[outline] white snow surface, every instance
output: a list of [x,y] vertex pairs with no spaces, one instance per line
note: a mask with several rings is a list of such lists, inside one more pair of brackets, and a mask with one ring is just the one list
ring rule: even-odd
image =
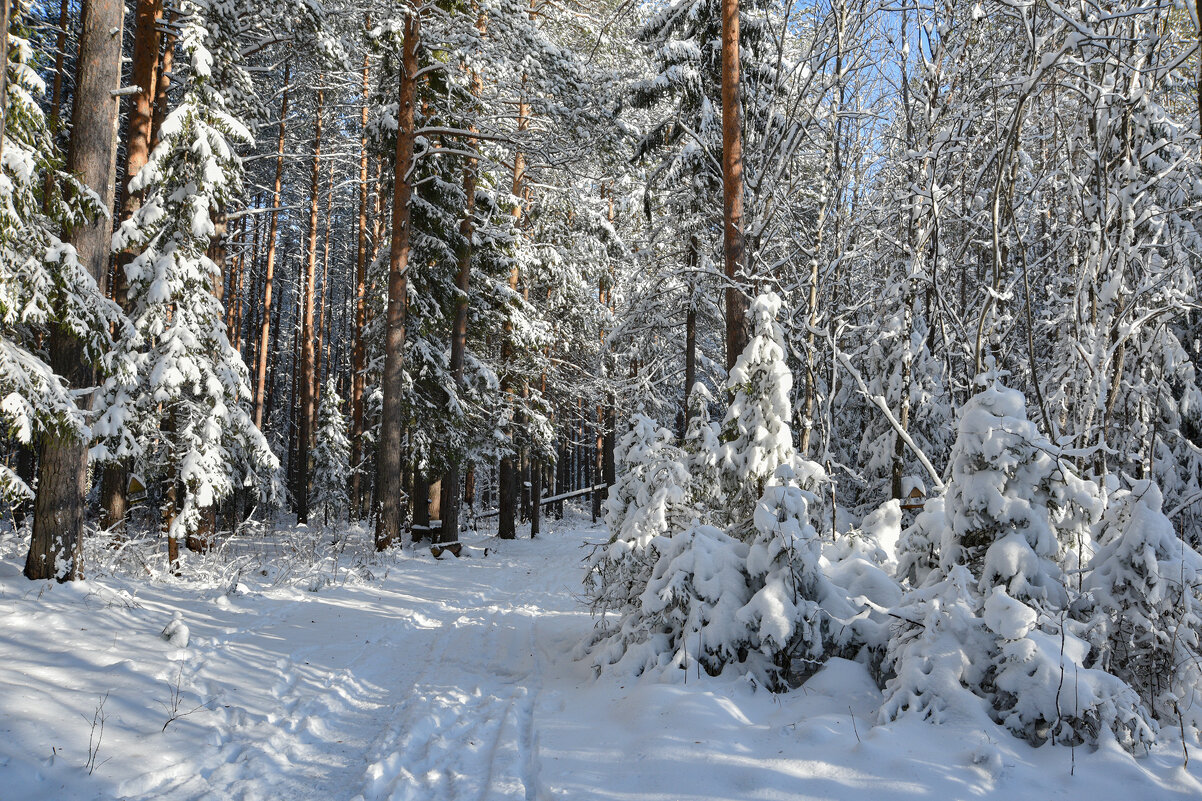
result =
[[[24,542],[0,537],[0,800],[91,799],[406,801],[525,799],[529,801],[786,799],[1196,799],[1202,796],[1202,748],[1186,770],[1179,741],[1135,759],[1111,743],[1097,749],[1031,746],[998,728],[983,728],[977,720],[934,725],[910,716],[874,727],[882,696],[861,665],[837,659],[793,693],[774,695],[736,677],[602,675],[571,656],[594,624],[578,599],[587,545],[605,540],[605,531],[573,519],[549,523],[540,539],[509,541],[466,537],[468,557],[435,559],[423,548],[368,560],[367,532],[358,532],[342,553],[345,569],[328,580],[303,584],[241,573],[231,581],[204,583],[107,576],[74,584],[30,583],[20,575]],[[91,774],[86,766],[97,707],[106,694],[104,730]],[[185,621],[190,637],[160,637],[172,621]]]

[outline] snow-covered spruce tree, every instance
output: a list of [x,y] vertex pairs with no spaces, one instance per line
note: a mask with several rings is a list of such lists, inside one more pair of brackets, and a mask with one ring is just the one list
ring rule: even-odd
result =
[[629,430],[620,438],[615,448],[615,458],[617,478],[616,483],[610,487],[604,506],[605,521],[613,539],[619,538],[627,528],[627,520],[639,514],[638,497],[640,489],[645,482],[651,456],[655,449],[665,443],[660,436],[661,428],[653,419],[638,413],[632,418]]
[[[34,55],[29,38],[24,37],[24,8],[16,2],[11,12],[15,21],[8,33],[3,140],[0,156],[0,423],[15,441],[28,447],[39,434],[49,431],[69,431],[83,440],[88,436],[87,418],[61,376],[52,371],[42,342],[50,326],[59,326],[84,345],[84,359],[95,364],[112,349],[111,327],[121,333],[126,324],[117,307],[100,293],[94,279],[78,260],[74,247],[60,240],[58,232],[86,222],[105,213],[94,194],[62,169],[62,160],[37,100],[46,87],[33,68]],[[31,488],[5,464],[0,464],[0,500],[9,502],[32,497]]]
[[1024,395],[1002,385],[995,376],[962,407],[950,460],[951,479],[945,497],[946,533],[939,552],[945,574],[952,564],[965,564],[977,577],[981,594],[1003,585],[1010,596],[1050,611],[1064,609],[1068,599],[1064,566],[1076,567],[1089,542],[1089,530],[1100,514],[1098,487],[1080,478],[1027,417]]
[[1126,680],[1160,721],[1176,723],[1179,719],[1196,730],[1202,730],[1202,555],[1183,542],[1162,510],[1162,496],[1157,486],[1146,479],[1112,495],[1096,534],[1098,550],[1089,564],[1083,587],[1093,602],[1089,637],[1097,649],[1093,659],[1096,665]]
[[698,381],[691,389],[688,400],[688,424],[684,438],[685,463],[689,477],[689,493],[692,504],[699,510],[706,510],[710,516],[718,515],[722,509],[720,483],[718,470],[719,448],[718,427],[710,420],[710,405],[714,399],[706,386]]
[[734,619],[747,627],[749,636],[741,648],[754,648],[767,662],[761,669],[772,686],[780,688],[796,684],[815,671],[837,646],[851,641],[852,629],[845,625],[832,626],[832,615],[847,622],[857,613],[845,596],[826,578],[821,565],[821,544],[807,512],[814,496],[798,486],[791,465],[780,465],[756,506],[753,521],[755,532],[748,551],[745,568],[751,597]]
[[790,426],[792,376],[786,365],[782,331],[775,319],[782,302],[776,294],[768,293],[755,298],[749,311],[752,337],[732,368],[726,385],[733,396],[723,421],[718,465],[721,489],[732,536],[749,539],[754,533],[753,514],[768,482],[781,464],[792,465],[797,459]]
[[163,485],[165,526],[173,552],[180,538],[197,530],[202,514],[228,495],[236,484],[253,485],[274,492],[278,462],[247,412],[250,395],[246,366],[227,340],[222,306],[211,291],[220,271],[205,253],[215,232],[212,214],[233,202],[241,189],[241,164],[232,144],[251,141],[247,129],[226,111],[224,97],[211,82],[210,38],[219,34],[207,28],[206,3],[186,2],[179,42],[190,63],[180,104],[162,122],[159,143],[130,189],[143,192],[144,204],[114,235],[114,248],[129,248],[138,254],[127,268],[130,317],[138,334],[122,343],[132,358],[133,370],[108,380],[102,389],[94,455],[100,459],[132,457],[137,469]]
[[[894,614],[904,622],[890,641],[884,664],[895,675],[886,682],[883,721],[910,711],[938,721],[949,716],[979,716],[979,699],[985,699],[990,718],[1031,743],[1094,744],[1108,731],[1128,750],[1149,746],[1158,731],[1136,693],[1120,678],[1091,666],[1090,647],[1068,615],[1070,592],[1064,570],[1088,544],[1089,526],[1097,517],[1097,488],[1076,477],[1028,421],[1022,395],[1001,385],[994,374],[963,409],[950,459],[951,477],[944,500],[945,522],[938,567],[921,587],[909,590]],[[1060,693],[1062,676],[1072,675],[1074,693]],[[923,520],[923,537],[934,520]]]
[[[841,646],[850,646],[859,629],[842,624],[834,637],[831,620],[849,621],[857,614],[845,593],[822,575],[819,538],[808,517],[814,496],[807,490],[826,478],[820,466],[797,457],[788,421],[790,376],[784,365],[779,329],[773,319],[781,301],[770,294],[752,304],[756,333],[734,367],[730,384],[734,395],[727,417],[727,442],[720,449],[721,502],[714,488],[707,492],[716,504],[709,508],[683,508],[709,520],[721,519],[727,531],[697,521],[683,530],[669,518],[661,478],[667,461],[687,479],[679,459],[690,457],[667,445],[672,434],[641,415],[619,446],[619,480],[610,495],[607,518],[615,538],[595,561],[589,590],[598,611],[618,610],[618,621],[603,624],[591,648],[597,667],[620,662],[637,672],[671,667],[720,673],[733,663],[766,685],[779,690],[801,679]],[[703,413],[690,427],[689,443],[701,453],[712,446]],[[674,480],[669,488],[683,496],[682,488]]]
[[318,426],[314,453],[313,496],[314,508],[321,514],[324,524],[344,522],[349,508],[350,444],[347,434],[347,424],[342,409],[342,399],[338,392],[335,380],[331,376],[321,397],[318,412]]
[[896,579],[901,583],[916,587],[922,586],[930,575],[938,570],[940,562],[940,548],[946,523],[944,498],[940,496],[928,499],[910,526],[903,530],[896,547]]
[[695,521],[697,511],[689,502],[689,479],[682,451],[674,443],[674,434],[641,413],[633,418],[631,430],[624,435],[617,448],[618,478],[606,502],[606,523],[612,533],[609,542],[597,548],[589,559],[586,586],[593,612],[605,615],[611,613],[626,614],[636,605],[646,586],[657,557],[651,543],[658,537],[670,537],[684,530]]

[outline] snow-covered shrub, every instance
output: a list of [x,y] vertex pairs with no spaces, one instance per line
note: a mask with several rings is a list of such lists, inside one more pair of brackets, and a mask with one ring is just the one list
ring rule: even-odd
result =
[[989,668],[997,651],[996,638],[988,631],[979,615],[980,600],[974,591],[976,580],[964,566],[954,565],[943,580],[908,592],[894,613],[901,621],[888,647],[884,668],[894,676],[886,682],[880,717],[883,723],[895,719],[903,713],[916,714],[935,723],[953,721],[986,721],[985,704],[980,696],[988,678]]
[[729,663],[740,661],[748,649],[747,627],[736,620],[737,612],[751,599],[745,569],[748,545],[711,526],[700,524],[672,537],[657,537],[648,546],[652,570],[632,612],[624,616],[611,636],[604,638],[594,652],[595,665],[601,666],[619,661],[637,673],[663,668],[699,669],[716,676]]
[[641,594],[650,576],[655,559],[650,544],[654,538],[683,531],[693,523],[696,513],[688,498],[689,476],[683,463],[684,453],[674,443],[674,434],[644,415],[635,415],[631,429],[619,444],[618,459],[623,471],[610,493],[606,506],[606,521],[612,533],[609,542],[595,550],[588,562],[586,589],[593,610],[602,614],[627,609]]
[[[796,485],[791,468],[783,464],[755,509],[754,534],[749,543],[708,525],[695,525],[680,533],[661,534],[645,541],[617,537],[593,563],[592,595],[595,611],[618,610],[618,620],[603,624],[590,649],[597,667],[619,662],[638,673],[652,669],[697,667],[715,675],[734,662],[769,687],[780,689],[812,672],[831,653],[850,646],[856,627],[843,625],[859,611],[846,598],[846,593],[827,579],[822,570],[820,542],[808,518],[808,493]],[[634,599],[622,608],[623,597]]]
[[1009,596],[1002,587],[995,587],[983,604],[984,625],[997,637],[991,702],[995,719],[1013,733],[1038,746],[1050,740],[1065,745],[1096,744],[1105,730],[1129,751],[1152,745],[1158,730],[1137,695],[1125,681],[1109,673],[1085,666],[1091,649],[1088,643],[1071,632],[1063,620],[1041,620],[1037,610]]
[[[887,680],[882,719],[888,720],[910,710],[939,721],[951,713],[972,716],[983,708],[993,721],[1033,743],[1096,744],[1107,732],[1130,751],[1151,744],[1157,729],[1135,691],[1121,678],[1095,667],[1096,657],[1076,622],[1068,617],[1071,592],[1065,578],[1064,565],[1073,566],[1091,539],[1088,528],[1098,515],[1097,486],[1076,477],[1027,419],[1022,395],[993,383],[964,405],[951,458],[951,478],[944,499],[932,499],[899,541],[898,578],[912,586],[894,613],[903,621],[888,648],[884,667],[896,675]],[[933,564],[934,544],[942,533],[938,566]]]
[[855,553],[875,565],[893,572],[896,565],[896,557],[901,531],[902,514],[899,500],[893,499],[882,504],[866,516],[856,528],[851,528],[844,535],[835,537],[833,558],[844,559]]
[[984,593],[996,586],[1005,586],[1010,596],[1052,609],[1062,609],[1068,601],[1062,562],[1067,551],[1086,547],[1090,527],[1099,514],[1097,485],[1078,478],[1028,419],[1023,395],[994,381],[968,401],[962,409],[950,458],[951,478],[945,497],[946,533],[939,553],[945,573],[954,564],[965,564],[978,578],[979,589]]
[[1202,627],[1202,556],[1180,539],[1162,508],[1162,496],[1156,484],[1144,480],[1114,494],[1097,529],[1098,550],[1089,564],[1083,587],[1095,604],[1090,636],[1098,649],[1095,664],[1129,682],[1160,721],[1176,721],[1180,714],[1186,724],[1202,731],[1202,648],[1198,637]]

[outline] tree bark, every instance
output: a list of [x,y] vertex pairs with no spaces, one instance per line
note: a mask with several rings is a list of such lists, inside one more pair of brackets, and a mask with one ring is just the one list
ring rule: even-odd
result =
[[415,0],[405,21],[398,112],[398,129],[394,165],[394,197],[392,213],[392,234],[384,346],[385,356],[381,382],[382,406],[377,458],[377,518],[374,542],[378,550],[384,550],[400,537],[403,517],[403,494],[401,490],[401,455],[403,416],[402,402],[403,384],[403,350],[406,333],[407,272],[410,252],[412,179],[409,173],[413,163],[415,131],[416,76],[418,69],[421,1]]
[[163,40],[162,53],[158,74],[155,83],[155,92],[154,111],[152,120],[150,146],[151,152],[157,145],[159,140],[158,133],[162,123],[166,116],[168,103],[168,93],[171,83],[171,75],[173,67],[174,49],[177,37],[175,26],[176,11],[171,11],[168,17],[168,32]]
[[298,523],[306,523],[309,515],[308,489],[309,455],[316,413],[315,392],[316,350],[314,336],[318,226],[319,218],[319,204],[321,145],[324,91],[319,87],[316,93],[316,108],[312,167],[306,268],[304,278],[304,301],[301,334],[301,353],[299,379],[299,393],[300,397],[297,442],[297,459],[293,492]]
[[[326,334],[327,320],[327,308],[332,302],[332,294],[329,290],[329,265],[331,245],[333,197],[334,191],[334,170],[335,162],[331,157],[328,174],[326,221],[323,245],[323,262],[321,292],[319,298],[317,312],[316,343],[314,379],[314,388],[315,406],[320,404],[324,384],[323,377],[323,370],[328,370],[327,351],[330,337]],[[330,315],[331,329],[333,324],[333,311]],[[316,411],[313,418],[316,426]]]
[[[515,524],[518,502],[518,475],[513,454],[509,454],[500,459],[498,479],[498,500],[499,504],[498,537],[504,539],[516,538]],[[510,404],[514,405],[515,389],[512,376],[514,356],[512,321],[506,320],[502,347],[502,361],[506,368],[501,383],[502,392],[507,395]],[[523,192],[526,166],[524,153],[519,145],[514,157],[512,191],[513,197],[521,199]],[[524,96],[519,101],[517,128],[518,137],[529,128],[529,107]],[[511,291],[517,292],[520,279],[519,268],[516,260],[510,270],[509,285]],[[509,427],[509,439],[512,446],[519,412],[515,411]],[[520,199],[513,209],[514,226],[518,225],[523,214]]]
[[[57,137],[64,94],[64,61],[67,44],[67,31],[70,20],[70,0],[61,0],[56,38],[53,85],[49,119],[49,129],[52,136]],[[46,171],[44,187],[44,202],[48,202],[51,195],[55,179],[52,172]]]
[[[126,157],[120,218],[122,222],[130,220],[142,205],[142,193],[128,190],[129,184],[146,164],[149,156],[160,42],[157,27],[162,14],[162,0],[138,0],[135,12],[135,33],[131,80],[140,90],[131,96],[126,121]],[[101,484],[102,528],[119,533],[123,527],[128,510],[127,493],[128,465],[123,461],[105,465]],[[135,256],[134,251],[127,249],[118,254],[112,278],[112,297],[124,312],[128,312],[128,281],[125,270]]]
[[[364,339],[366,316],[367,219],[368,213],[368,107],[370,92],[370,51],[365,47],[362,70],[362,100],[360,112],[359,205],[356,260],[356,285],[351,404],[352,427],[351,432],[351,495],[352,519],[359,520],[362,515],[362,476],[364,421],[364,404],[366,357],[366,346]],[[371,17],[369,12],[365,17],[365,29],[371,30]]]
[[268,347],[270,336],[271,310],[274,266],[277,246],[278,221],[281,195],[289,84],[289,64],[285,63],[283,96],[282,94],[278,137],[276,167],[267,244],[262,317],[258,348],[257,384],[255,398],[255,425],[261,432],[264,427],[264,410],[267,387]]
[[[66,168],[97,194],[106,208],[111,208],[115,183],[116,129],[119,102],[112,93],[120,84],[123,17],[124,5],[116,0],[86,0],[82,9],[72,121],[73,134]],[[39,474],[31,542],[24,572],[29,579],[75,580],[82,577],[82,540],[85,511],[87,443],[68,432],[46,433],[40,445]],[[66,238],[75,247],[81,264],[91,273],[102,293],[105,287],[111,234],[109,217],[100,214],[96,220],[74,227]],[[53,326],[49,336],[51,366],[74,387],[82,390],[94,384],[94,370],[85,363],[82,344],[61,326]]]
[[722,49],[721,58],[722,84],[721,88],[723,145],[722,160],[724,215],[724,256],[727,285],[725,294],[726,308],[726,365],[729,370],[746,347],[748,340],[746,314],[748,309],[743,216],[744,196],[741,111],[740,105],[739,0],[722,0]]

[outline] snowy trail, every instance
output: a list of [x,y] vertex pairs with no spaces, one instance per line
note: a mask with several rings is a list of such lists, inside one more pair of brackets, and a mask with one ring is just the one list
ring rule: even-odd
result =
[[[490,557],[438,562],[420,551],[382,585],[342,589],[283,604],[255,623],[214,637],[195,637],[185,674],[190,682],[218,695],[212,747],[188,771],[175,764],[123,782],[117,793],[127,799],[177,798],[186,801],[207,799],[350,798],[354,787],[364,799],[541,799],[550,797],[539,784],[538,738],[533,724],[541,671],[536,616],[545,609],[528,602],[559,597],[561,607],[574,605],[553,562],[566,555],[559,549],[530,553],[519,544],[506,557],[493,542]],[[484,570],[488,581],[472,582],[468,576]]]
[[[1161,751],[1137,761],[1116,749],[1033,749],[1018,740],[953,722],[938,727],[910,720],[873,728],[881,695],[861,666],[836,659],[801,690],[781,696],[755,690],[736,678],[594,676],[588,665],[571,657],[593,622],[577,601],[583,546],[604,536],[578,521],[558,523],[536,541],[476,541],[471,558],[434,560],[424,549],[388,561],[374,581],[305,589],[272,586],[236,595],[169,584],[108,581],[44,589],[24,582],[11,552],[0,561],[0,801],[98,799],[213,801],[696,801],[872,798],[876,801],[947,799],[1195,799],[1202,796],[1197,770],[1183,771],[1179,751]],[[86,771],[91,716],[106,691],[108,722],[94,773]],[[173,648],[157,635],[176,610],[192,631],[188,648]],[[182,716],[162,728],[177,683]]]

